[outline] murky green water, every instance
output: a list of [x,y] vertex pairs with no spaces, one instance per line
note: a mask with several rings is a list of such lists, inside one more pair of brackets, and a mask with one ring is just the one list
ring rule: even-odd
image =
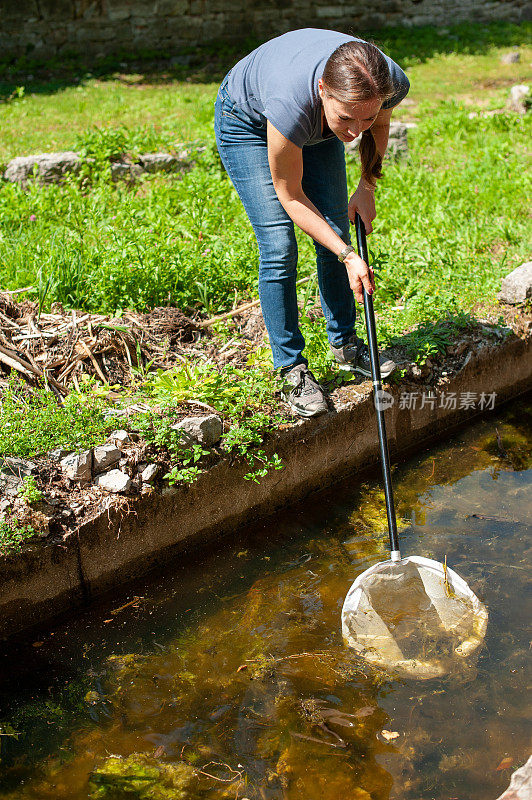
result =
[[5,645],[0,663],[0,797],[21,800],[101,798],[303,800],[491,800],[508,785],[510,773],[529,756],[526,667],[529,656],[527,579],[531,553],[527,539],[532,517],[531,403],[519,402],[497,418],[488,418],[451,441],[393,469],[398,513],[402,520],[402,551],[448,561],[487,606],[490,616],[485,646],[461,674],[423,682],[396,680],[377,672],[344,648],[340,633],[340,610],[352,580],[372,563],[386,557],[385,511],[377,477],[359,487],[351,480],[232,540],[194,566],[184,561],[170,566],[166,575],[137,586],[64,625]]

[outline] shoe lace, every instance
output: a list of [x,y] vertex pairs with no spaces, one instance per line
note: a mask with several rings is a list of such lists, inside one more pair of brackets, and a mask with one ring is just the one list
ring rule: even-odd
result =
[[[300,379],[297,385],[294,387],[293,392],[294,396],[298,397],[305,393],[306,388],[312,389],[311,383],[316,381],[310,370],[301,372]],[[309,385],[307,388],[307,379]]]

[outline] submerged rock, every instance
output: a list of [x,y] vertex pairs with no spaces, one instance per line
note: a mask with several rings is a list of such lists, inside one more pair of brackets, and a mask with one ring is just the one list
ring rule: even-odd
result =
[[99,767],[92,772],[89,780],[90,792],[89,797],[101,800],[117,800],[128,797],[138,800],[194,800],[198,795],[196,789],[197,783],[196,772],[193,767],[183,762],[173,764],[161,763],[151,756],[135,753],[126,758],[111,756]]

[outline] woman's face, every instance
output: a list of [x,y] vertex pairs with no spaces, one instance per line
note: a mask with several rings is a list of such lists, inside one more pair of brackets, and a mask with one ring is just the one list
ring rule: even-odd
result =
[[323,107],[325,118],[330,129],[341,141],[351,142],[361,133],[372,125],[381,109],[382,101],[377,98],[370,100],[344,103],[327,94],[320,78],[318,84],[319,92]]

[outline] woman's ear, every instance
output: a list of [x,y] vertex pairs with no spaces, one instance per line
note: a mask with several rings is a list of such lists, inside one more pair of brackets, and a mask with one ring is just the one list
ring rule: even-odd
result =
[[322,78],[319,78],[318,81],[318,89],[320,98],[323,99],[324,94],[324,90]]

